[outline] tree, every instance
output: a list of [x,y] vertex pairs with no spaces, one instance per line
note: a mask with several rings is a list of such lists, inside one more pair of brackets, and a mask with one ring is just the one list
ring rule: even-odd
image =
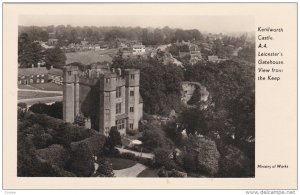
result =
[[66,57],[63,51],[57,46],[55,48],[47,49],[45,52],[45,63],[47,68],[49,69],[51,66],[60,67],[64,66],[66,61]]
[[217,174],[219,170],[219,162],[220,154],[217,148],[217,147],[216,143],[212,140],[205,138],[194,136],[189,136],[188,141],[187,139],[185,147],[186,149],[186,153],[189,153],[191,156],[189,160],[195,159],[196,161],[196,170],[205,174],[208,174],[212,176]]
[[254,161],[250,160],[241,150],[236,147],[232,145],[222,145],[221,153],[221,157],[219,163],[220,163],[219,167],[220,167],[219,173],[218,175],[222,177],[253,177],[255,174],[255,165]]
[[111,130],[110,130],[108,139],[112,147],[118,146],[122,146],[121,136],[116,126],[111,127]]
[[186,130],[187,133],[189,134],[193,134],[197,133],[202,135],[206,135],[209,131],[207,127],[205,113],[204,115],[204,111],[202,111],[197,108],[190,108],[192,109],[187,109],[181,113],[180,118],[181,123]]
[[41,62],[43,58],[42,48],[38,42],[32,42],[29,38],[29,36],[25,33],[21,33],[18,40],[18,62],[20,66],[20,68],[29,68],[33,66],[37,66],[39,62]]
[[112,164],[110,161],[104,158],[99,158],[101,159],[97,161],[99,162],[97,162],[99,166],[96,173],[96,176],[105,177],[114,177],[114,174]]
[[155,158],[154,156],[155,165],[158,167],[164,167],[169,170],[176,168],[178,168],[177,167],[174,161],[170,158],[170,154],[172,154],[172,150],[169,150],[160,148],[156,150],[155,149],[154,154]]
[[66,167],[66,169],[74,173],[79,177],[88,177],[92,175],[94,171],[94,168],[93,155],[89,148],[87,144],[83,142],[81,142],[78,146],[76,150],[71,152],[71,158],[67,164]]

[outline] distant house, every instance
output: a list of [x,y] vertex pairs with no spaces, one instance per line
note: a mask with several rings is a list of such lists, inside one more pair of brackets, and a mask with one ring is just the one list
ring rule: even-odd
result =
[[179,51],[179,57],[182,58],[186,57],[190,55],[190,52],[183,52]]
[[49,81],[50,81],[57,84],[62,85],[63,83],[63,71],[62,69],[52,68],[48,71],[48,77]]
[[208,56],[208,61],[210,62],[217,63],[221,60],[217,57],[219,56],[211,55],[213,56]]
[[33,84],[44,83],[48,82],[48,69],[47,71],[46,67],[36,67],[38,68],[32,67],[34,68],[19,68],[18,71],[18,84],[23,85]]
[[132,49],[133,47],[133,54],[136,55],[143,55],[145,52],[145,46],[141,44],[139,45],[135,44],[137,45],[133,45]]
[[52,46],[57,44],[58,43],[58,39],[48,39],[48,45]]

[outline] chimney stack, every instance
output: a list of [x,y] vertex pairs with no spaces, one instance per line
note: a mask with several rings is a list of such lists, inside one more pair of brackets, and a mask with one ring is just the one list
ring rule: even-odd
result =
[[117,68],[117,72],[121,77],[121,69],[119,68]]

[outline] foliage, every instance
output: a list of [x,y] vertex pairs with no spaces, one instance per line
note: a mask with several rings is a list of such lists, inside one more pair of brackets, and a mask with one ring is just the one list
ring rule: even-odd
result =
[[114,43],[121,39],[136,40],[141,42],[146,45],[150,45],[165,44],[178,41],[186,40],[202,40],[203,37],[200,31],[195,29],[189,30],[176,29],[172,29],[168,27],[151,29],[147,28],[135,27],[89,27],[88,26],[82,27],[73,27],[69,25],[66,26],[62,25],[56,26],[48,26],[44,27],[30,26],[19,26],[19,33],[27,33],[29,37],[35,40],[44,41],[48,38],[45,33],[51,33],[55,32],[55,38],[57,38],[59,43],[61,46],[66,45],[72,43],[78,43],[83,40],[87,41],[94,44],[102,40],[109,42]]
[[254,162],[249,159],[241,150],[236,147],[232,145],[222,145],[221,156],[219,163],[220,163],[220,167],[219,174],[217,174],[221,177],[253,177],[255,173],[255,167]]
[[116,127],[117,126],[113,126],[112,128],[111,126],[111,129],[109,133],[108,139],[110,143],[113,147],[118,146],[122,146],[121,136],[119,132]]
[[39,103],[32,105],[29,109],[30,111],[41,114],[46,114],[52,117],[59,118],[57,119],[62,119],[63,117],[63,107],[62,102],[55,102],[54,104],[50,105],[45,104],[43,103]]
[[96,176],[105,177],[114,177],[113,167],[111,162],[108,160],[104,158],[100,158],[97,162],[99,166],[96,173]]
[[51,66],[56,67],[60,67],[64,66],[66,61],[66,57],[63,51],[57,46],[55,48],[51,48],[46,50],[45,53],[45,63],[47,68],[49,69]]
[[167,137],[171,139],[176,145],[177,146],[181,146],[183,143],[182,128],[180,128],[178,127],[176,122],[175,121],[171,121],[167,123],[163,128],[164,132],[165,132]]
[[154,151],[155,158],[154,159],[156,167],[164,167],[169,170],[174,169],[178,169],[178,167],[171,157],[169,156],[172,154],[172,150],[168,150],[160,148]]
[[212,176],[217,174],[219,169],[219,160],[220,156],[216,143],[212,140],[205,138],[194,136],[189,136],[188,140],[187,140],[185,145],[186,151],[187,154],[188,152],[190,156],[191,155],[188,160],[186,159],[188,161],[193,161],[194,158],[196,161],[196,170],[203,173],[208,174]]
[[74,173],[79,177],[88,177],[92,175],[94,171],[94,165],[93,160],[92,153],[89,149],[87,144],[85,143],[80,143],[76,150],[71,152],[71,157],[66,166],[65,169]]
[[209,131],[208,127],[207,129],[206,118],[205,113],[197,108],[189,108],[191,109],[187,109],[182,112],[179,119],[184,129],[185,127],[187,134],[193,134],[197,133],[202,135],[206,135]]
[[37,114],[29,111],[25,113],[23,118],[19,118],[18,123],[18,176],[36,176],[43,177],[47,176],[51,177],[82,176],[86,176],[91,174],[93,170],[93,162],[92,156],[102,149],[105,139],[103,135],[98,134],[93,130],[80,127],[65,123],[62,120],[53,118],[43,114]]
[[[224,61],[216,65],[212,64],[205,65],[201,63],[196,64],[193,66],[188,66],[185,75],[186,80],[199,82],[203,85],[206,86],[212,98],[212,102],[214,103],[213,114],[208,113],[209,116],[218,115],[222,112],[226,113],[226,116],[222,119],[224,123],[231,123],[226,128],[234,131],[233,134],[235,134],[236,140],[240,140],[245,139],[250,136],[254,137],[255,133],[254,129],[255,119],[255,107],[254,66],[250,63],[238,61]],[[215,119],[208,117],[211,123],[216,123]]]
[[153,151],[157,148],[163,148],[172,149],[174,144],[173,143],[171,140],[166,137],[165,133],[158,124],[156,124],[149,122],[144,127],[143,133],[141,138],[140,139],[142,142],[142,147],[149,151]]
[[20,66],[18,67],[23,68],[31,68],[33,64],[33,66],[37,67],[38,63],[43,59],[43,56],[42,49],[39,43],[35,42],[29,38],[28,34],[24,33],[21,33],[18,40],[18,62]]

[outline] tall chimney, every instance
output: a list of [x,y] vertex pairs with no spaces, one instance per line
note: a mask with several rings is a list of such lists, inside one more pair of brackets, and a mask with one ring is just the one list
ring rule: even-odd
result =
[[120,76],[121,74],[121,69],[119,68],[117,68],[117,72]]

